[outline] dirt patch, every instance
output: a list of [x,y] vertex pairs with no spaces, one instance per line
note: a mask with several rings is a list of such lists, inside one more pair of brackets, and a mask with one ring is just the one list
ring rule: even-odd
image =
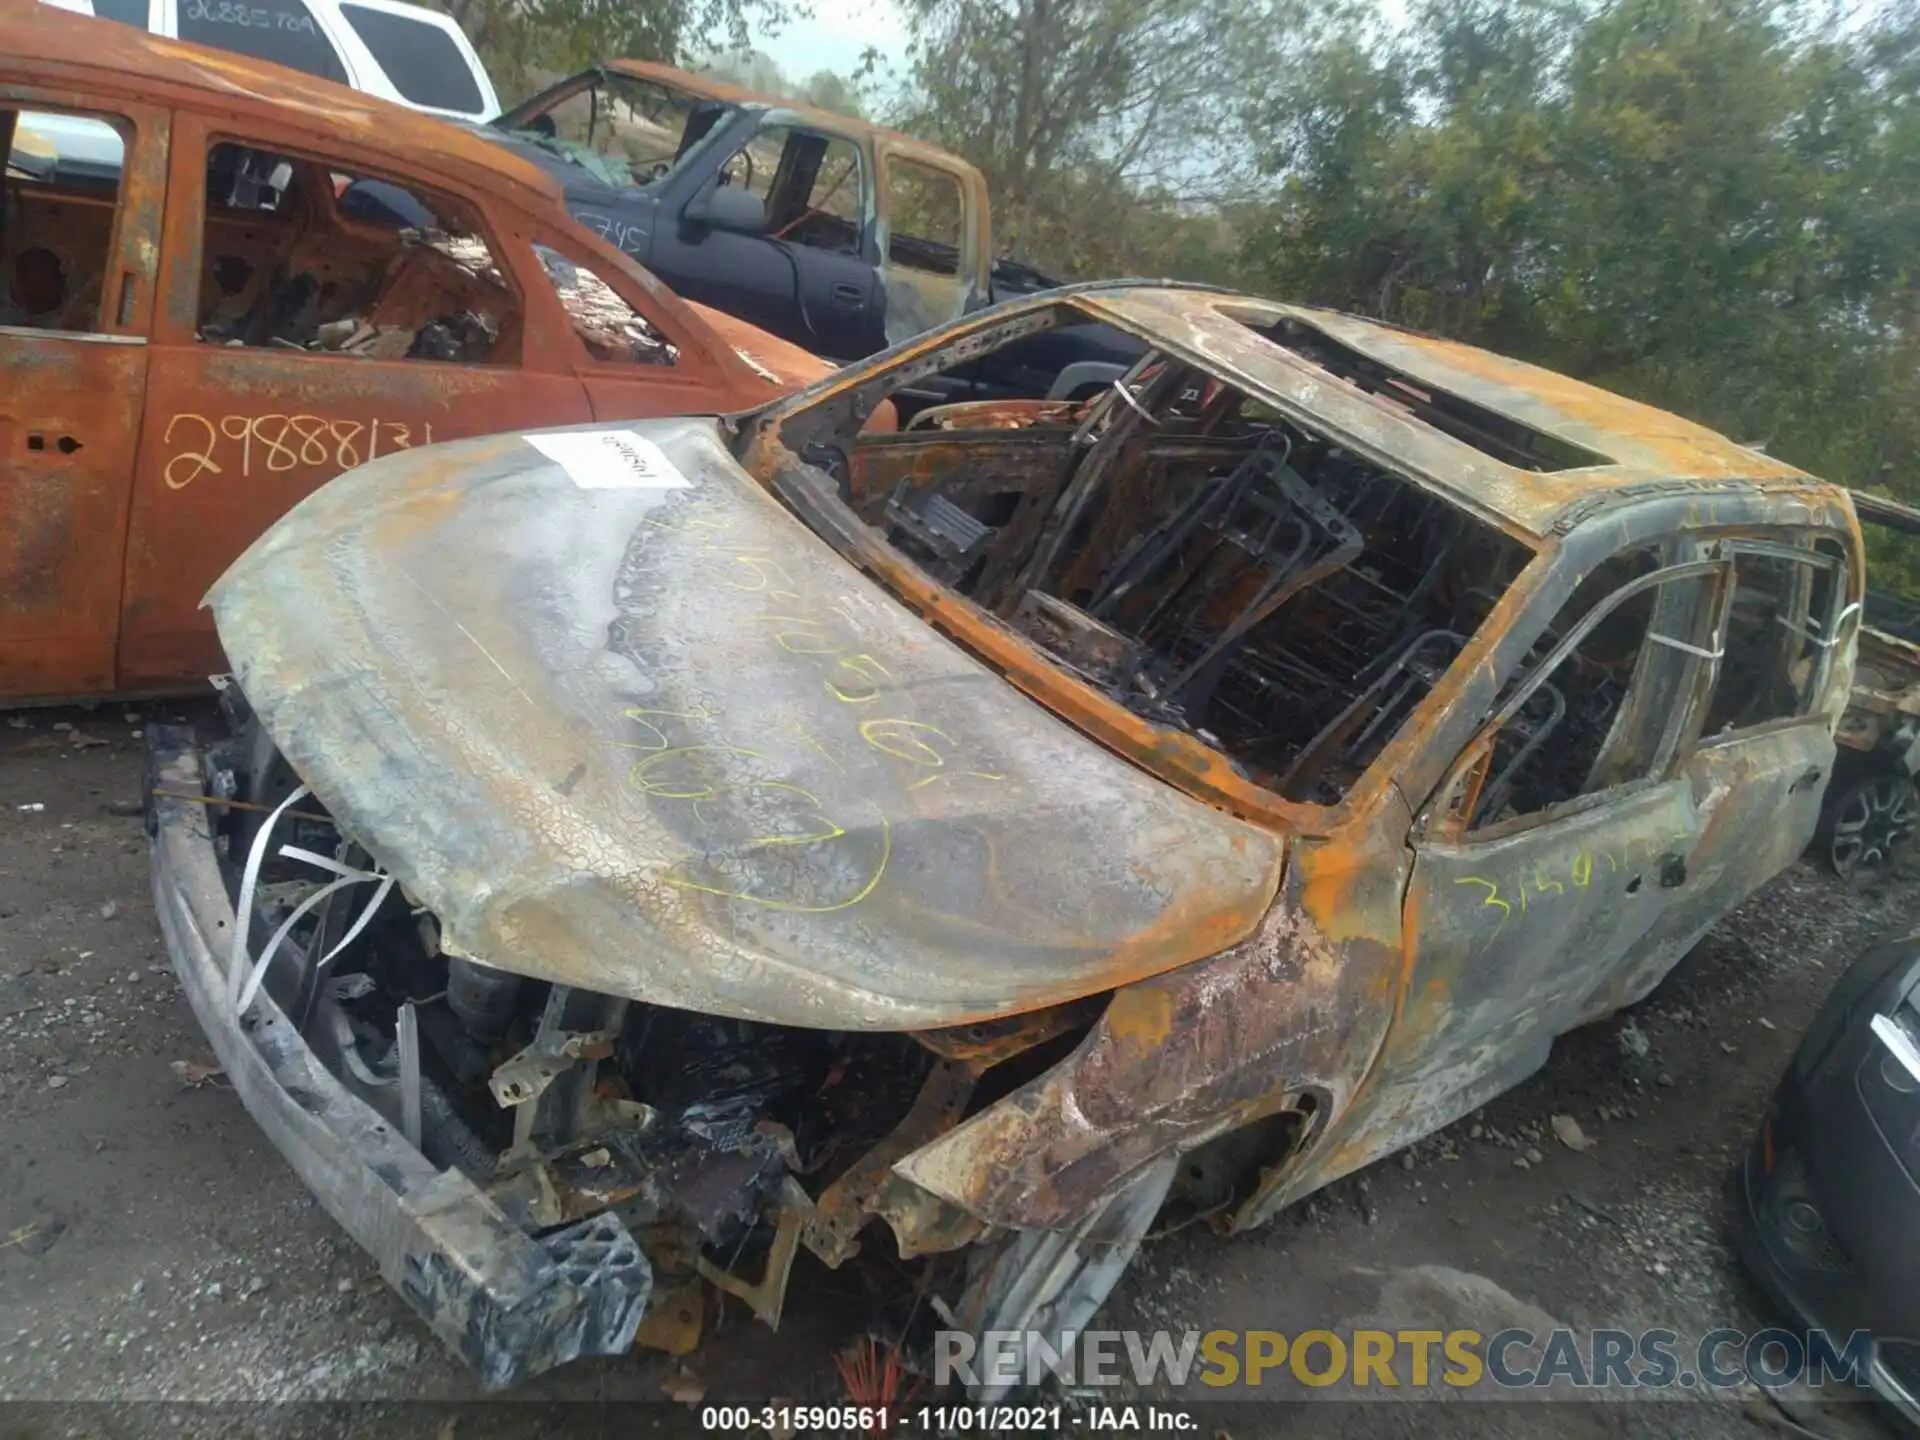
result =
[[[140,730],[148,719],[178,719],[178,706],[0,714],[0,1070],[10,1081],[0,1149],[0,1393],[13,1399],[268,1401],[476,1398],[477,1390],[308,1195],[219,1080],[174,1068],[211,1059],[166,964],[152,908],[138,804]],[[1446,1131],[1311,1198],[1252,1235],[1224,1241],[1198,1226],[1152,1243],[1100,1323],[1117,1328],[1335,1328],[1390,1316],[1392,1324],[1497,1324],[1502,1306],[1580,1326],[1758,1329],[1772,1318],[1740,1278],[1726,1244],[1726,1180],[1807,1020],[1850,956],[1915,915],[1920,879],[1855,892],[1801,864],[1731,915],[1660,991],[1629,1014],[1564,1038],[1542,1075]],[[857,1334],[871,1300],[854,1277],[802,1260],[785,1328],[775,1337],[737,1313],[695,1367],[707,1397],[835,1398],[830,1349]],[[1739,1409],[1720,1402],[1620,1406],[1318,1406],[1311,1434],[1758,1435]],[[516,1399],[658,1398],[673,1362],[639,1356],[571,1366]],[[1553,1130],[1554,1115],[1571,1116],[1591,1148],[1571,1149]]]

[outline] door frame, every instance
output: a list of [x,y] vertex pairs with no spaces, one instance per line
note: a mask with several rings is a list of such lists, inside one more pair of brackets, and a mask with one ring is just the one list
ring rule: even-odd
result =
[[[18,433],[11,417],[0,416],[0,464],[23,478],[27,469],[65,470],[51,479],[67,486],[66,518],[48,531],[63,617],[58,629],[37,637],[17,636],[8,643],[33,648],[48,658],[31,692],[0,694],[0,700],[89,698],[112,691],[123,598],[123,577],[151,348],[150,340],[161,251],[159,224],[167,199],[174,114],[167,106],[113,96],[89,106],[74,90],[26,83],[9,96],[5,107],[16,117],[31,112],[95,119],[110,116],[125,122],[124,147],[93,327],[84,331],[7,327],[4,341],[16,346],[79,347],[79,359],[129,363],[134,374],[118,374],[113,406],[99,396],[73,397],[71,422],[77,431],[103,422],[126,432],[118,437],[125,463],[109,459],[88,496],[74,492],[72,484],[85,478],[60,460],[28,461],[46,448],[46,437],[31,428]],[[111,453],[107,443],[95,440],[96,454]],[[45,418],[61,423],[70,417],[56,414]]]

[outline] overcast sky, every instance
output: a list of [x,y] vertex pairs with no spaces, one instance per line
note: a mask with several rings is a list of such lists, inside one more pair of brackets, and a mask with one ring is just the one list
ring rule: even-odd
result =
[[752,31],[752,45],[773,58],[788,77],[800,81],[823,68],[847,77],[857,68],[862,51],[870,45],[882,53],[882,66],[901,70],[908,41],[905,19],[894,0],[815,0],[815,16],[790,23],[773,36],[756,26]]
[[[772,57],[788,77],[799,82],[822,68],[848,77],[857,68],[863,50],[870,45],[881,52],[880,79],[884,82],[890,67],[896,79],[903,78],[908,36],[905,18],[896,0],[812,0],[817,13],[810,18],[789,23],[774,35],[755,25],[750,32],[753,46]],[[1886,0],[1844,0],[1842,9],[1849,24],[1859,24],[1879,10]],[[1391,26],[1404,22],[1408,0],[1376,0],[1380,12]]]

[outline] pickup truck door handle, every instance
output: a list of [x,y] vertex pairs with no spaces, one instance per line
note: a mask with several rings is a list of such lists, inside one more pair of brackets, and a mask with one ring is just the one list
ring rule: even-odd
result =
[[862,287],[849,283],[842,282],[833,284],[830,291],[830,304],[836,309],[855,310],[863,308],[866,301],[866,292]]
[[1790,793],[1796,793],[1810,788],[1818,783],[1822,777],[1823,773],[1819,767],[1808,767],[1797,779],[1791,787]]

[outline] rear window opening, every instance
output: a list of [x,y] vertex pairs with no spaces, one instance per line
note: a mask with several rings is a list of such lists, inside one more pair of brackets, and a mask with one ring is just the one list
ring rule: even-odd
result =
[[1546,473],[1615,464],[1614,459],[1526,425],[1465,398],[1443,391],[1367,356],[1313,326],[1288,316],[1273,324],[1255,323],[1252,314],[1225,309],[1221,312],[1270,341],[1428,425],[1512,468]]
[[497,264],[476,213],[455,197],[414,192],[379,177],[357,174],[328,161],[278,154],[222,140],[209,149],[204,229],[205,247],[196,332],[201,343],[328,354],[378,361],[419,360],[498,365],[517,364],[523,325],[520,299]]
[[1184,362],[1150,353],[1122,383],[1084,406],[1036,405],[1033,422],[1008,428],[1004,405],[971,418],[966,404],[920,412],[902,433],[823,443],[803,412],[786,423],[787,442],[833,478],[859,518],[934,578],[972,599],[1039,647],[1054,663],[1146,720],[1190,732],[1226,754],[1244,777],[1297,802],[1337,804],[1471,639],[1533,552],[1454,506]]
[[95,332],[118,319],[107,290],[113,239],[119,204],[119,181],[132,128],[124,118],[102,114],[0,111],[0,141],[8,150],[4,181],[0,183],[0,325],[61,332]]

